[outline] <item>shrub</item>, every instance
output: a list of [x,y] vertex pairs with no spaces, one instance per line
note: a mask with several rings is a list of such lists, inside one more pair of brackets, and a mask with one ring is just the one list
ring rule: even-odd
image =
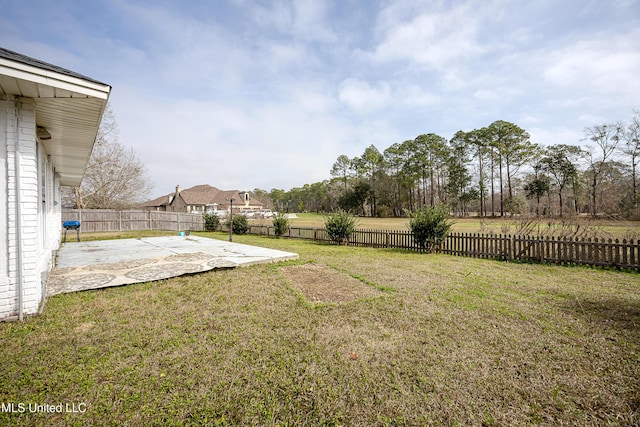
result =
[[289,227],[289,220],[286,214],[282,213],[277,213],[272,220],[275,231],[276,236],[281,237],[286,232]]
[[[237,214],[233,216],[233,221],[232,219],[233,227],[233,233],[237,234],[242,235],[247,233],[249,229],[248,221],[246,216]],[[227,226],[229,225],[229,221],[227,219]]]
[[343,210],[340,210],[335,213],[329,215],[325,217],[325,229],[330,239],[339,245],[348,243],[351,236],[355,230],[357,225],[357,219],[348,212]]
[[429,252],[437,251],[451,230],[453,223],[448,220],[448,213],[445,207],[441,205],[434,207],[426,205],[420,209],[409,213],[410,218],[409,227],[413,235],[415,241],[421,248],[425,249]]
[[381,218],[386,218],[390,217],[392,213],[392,209],[388,206],[384,205],[381,205],[377,207],[377,216]]
[[218,228],[220,224],[220,220],[219,216],[215,213],[204,213],[203,216],[204,223],[204,227],[205,231],[214,231]]

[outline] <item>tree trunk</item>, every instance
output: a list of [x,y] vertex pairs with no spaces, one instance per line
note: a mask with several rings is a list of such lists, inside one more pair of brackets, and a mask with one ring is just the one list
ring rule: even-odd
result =
[[82,197],[82,193],[80,187],[74,187],[73,190],[74,190],[75,202],[75,209],[84,209],[84,205]]
[[504,201],[503,180],[502,160],[500,157],[499,162],[499,178],[500,200],[500,216],[503,217],[504,215]]
[[479,159],[479,178],[480,200],[480,216],[483,217],[485,216],[486,212],[484,204],[485,203],[484,196],[484,187],[483,170],[483,166],[482,157],[480,154]]
[[513,196],[511,180],[510,165],[507,156],[506,163],[507,178],[508,192],[508,199],[507,199],[509,203],[511,211],[510,212],[511,216],[513,216],[513,212],[512,210],[513,206],[512,201],[513,203]]
[[563,189],[562,186],[559,190],[558,194],[559,196],[559,201],[560,217],[563,218],[563,198],[562,193]]
[[491,205],[492,217],[495,217],[495,188],[494,190],[495,183],[494,185],[495,178],[494,174],[495,170],[495,166],[493,156],[491,159]]
[[430,194],[430,206],[433,207],[435,206],[435,199],[434,195],[435,191],[434,186],[434,168],[430,167]]
[[634,214],[638,213],[637,212],[638,204],[637,190],[637,186],[636,167],[637,167],[636,156],[632,156],[632,191],[633,201],[632,199]]
[[596,206],[597,186],[597,177],[594,169],[593,173],[592,190],[591,194],[592,204],[592,217],[596,217],[597,213],[596,212]]

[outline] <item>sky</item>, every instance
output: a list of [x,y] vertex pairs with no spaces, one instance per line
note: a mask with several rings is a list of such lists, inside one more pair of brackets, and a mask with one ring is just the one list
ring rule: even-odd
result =
[[100,0],[0,0],[0,46],[57,65],[111,85],[110,104],[119,127],[118,141],[136,151],[155,187],[149,198],[171,193],[177,184],[184,188],[205,183],[225,190],[288,189],[331,178],[330,170],[339,155],[360,156],[372,143],[380,150],[428,132],[450,138],[459,130],[470,131],[504,119],[530,132],[532,142],[547,146],[554,144],[584,144],[584,127],[629,120],[640,107],[640,0],[463,0],[459,1],[399,0],[276,0],[268,1],[234,0],[144,1]]

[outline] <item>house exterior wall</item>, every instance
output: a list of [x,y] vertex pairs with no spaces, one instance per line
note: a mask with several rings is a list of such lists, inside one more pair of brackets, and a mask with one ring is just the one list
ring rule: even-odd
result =
[[[17,316],[35,314],[45,295],[46,278],[53,264],[53,256],[60,242],[61,230],[61,218],[59,184],[45,150],[36,138],[36,116],[33,101],[26,99],[0,101],[0,160],[2,160],[0,184],[0,217],[5,220],[0,222],[0,274],[0,320]],[[18,160],[18,169],[16,169],[16,153]]]
[[[9,283],[8,262],[8,224],[7,201],[8,197],[7,166],[8,149],[7,145],[8,125],[9,117],[13,118],[13,108],[9,111],[9,103],[0,99],[0,318],[4,318],[13,311],[14,299],[14,293],[11,292]],[[11,112],[11,117],[8,113]]]
[[187,212],[187,205],[184,201],[183,198],[178,195],[176,195],[169,206],[167,206],[167,211],[178,212]]

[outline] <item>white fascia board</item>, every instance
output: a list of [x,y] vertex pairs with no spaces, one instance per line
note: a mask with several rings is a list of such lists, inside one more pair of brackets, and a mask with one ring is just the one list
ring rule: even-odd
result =
[[107,99],[111,89],[110,85],[101,84],[54,72],[0,58],[0,73],[15,78],[66,90],[88,96],[101,99]]

